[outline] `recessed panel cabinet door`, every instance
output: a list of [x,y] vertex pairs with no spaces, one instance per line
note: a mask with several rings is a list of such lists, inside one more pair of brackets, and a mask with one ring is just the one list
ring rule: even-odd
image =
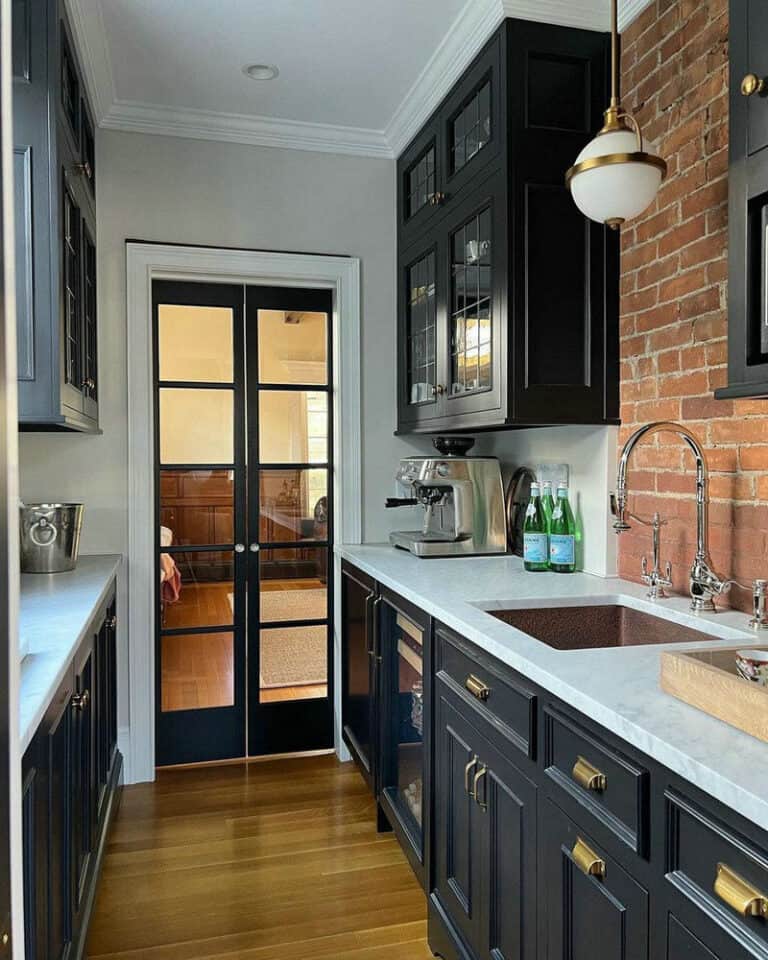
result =
[[540,933],[545,940],[545,960],[597,957],[601,960],[649,960],[648,933],[649,912],[647,892],[611,859],[550,800],[544,800],[540,810],[541,822],[547,825],[542,840],[539,886]]
[[537,911],[536,893],[537,819],[536,787],[497,750],[485,741],[482,748],[482,760],[487,772],[477,784],[478,802],[485,814],[481,819],[483,845],[483,904],[485,909],[480,943],[482,960],[535,960],[537,953],[536,921]]
[[435,737],[435,783],[434,792],[435,842],[435,869],[433,894],[453,925],[455,931],[473,951],[480,942],[482,905],[481,880],[482,861],[481,820],[485,815],[473,796],[475,777],[479,772],[479,734],[457,710],[454,698],[441,681],[436,680]]

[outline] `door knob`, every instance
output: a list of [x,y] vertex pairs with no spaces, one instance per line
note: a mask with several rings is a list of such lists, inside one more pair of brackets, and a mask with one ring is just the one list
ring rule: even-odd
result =
[[245,545],[242,543],[236,543],[234,549],[236,553],[243,553],[245,550]]
[[764,93],[766,85],[765,80],[753,73],[748,73],[743,79],[741,85],[741,92],[743,96],[748,97],[755,95]]

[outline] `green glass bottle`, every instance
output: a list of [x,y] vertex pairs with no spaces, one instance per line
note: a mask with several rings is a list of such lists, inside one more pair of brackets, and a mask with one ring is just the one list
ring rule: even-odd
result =
[[553,511],[555,506],[552,490],[552,481],[544,481],[541,485],[541,501],[547,525],[547,532],[549,533]]
[[548,558],[548,544],[547,525],[541,501],[539,483],[531,483],[530,499],[526,511],[523,534],[523,549],[524,569],[530,572],[546,571],[549,567]]
[[576,570],[575,555],[576,526],[574,517],[568,498],[568,486],[560,483],[557,490],[557,499],[553,512],[550,526],[549,547],[550,570],[561,573],[571,573]]

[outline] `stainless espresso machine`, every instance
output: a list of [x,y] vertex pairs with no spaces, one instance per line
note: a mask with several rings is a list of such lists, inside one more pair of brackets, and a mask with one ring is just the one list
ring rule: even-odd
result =
[[390,534],[390,543],[421,557],[461,556],[506,553],[506,525],[503,487],[499,461],[491,457],[469,457],[464,455],[474,442],[469,437],[438,437],[433,441],[438,452],[436,456],[402,458],[395,477],[406,495],[387,499],[386,506],[390,508],[420,504],[424,509],[424,521],[421,531],[398,531]]

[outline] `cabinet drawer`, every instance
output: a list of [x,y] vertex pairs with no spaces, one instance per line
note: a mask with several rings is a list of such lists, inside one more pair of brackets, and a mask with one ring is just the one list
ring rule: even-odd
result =
[[464,701],[472,704],[480,716],[508,741],[530,759],[535,759],[535,728],[536,696],[509,673],[501,671],[485,656],[440,625],[437,629],[437,673],[451,689],[458,690]]
[[768,845],[762,846],[723,823],[678,792],[670,789],[665,792],[667,840],[666,878],[690,903],[715,924],[736,944],[746,949],[751,957],[768,958]]
[[634,851],[644,857],[648,855],[649,790],[649,772],[622,754],[618,750],[552,707],[547,707],[544,712],[545,720],[545,769],[548,776],[569,795]]

